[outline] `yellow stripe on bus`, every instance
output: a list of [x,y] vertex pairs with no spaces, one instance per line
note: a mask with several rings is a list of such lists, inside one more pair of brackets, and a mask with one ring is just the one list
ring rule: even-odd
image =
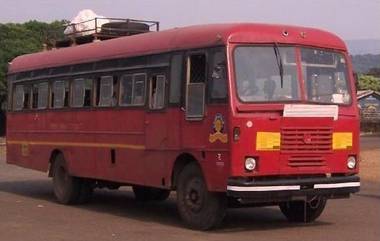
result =
[[146,146],[142,145],[121,144],[113,143],[95,143],[75,142],[55,142],[35,141],[23,141],[11,140],[7,140],[7,144],[14,145],[36,145],[51,146],[55,146],[76,147],[91,147],[112,148],[122,148],[140,150],[144,150]]

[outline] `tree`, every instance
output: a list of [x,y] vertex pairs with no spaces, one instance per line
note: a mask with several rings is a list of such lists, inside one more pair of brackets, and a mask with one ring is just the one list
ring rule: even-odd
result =
[[375,77],[371,75],[367,75],[361,74],[358,77],[358,89],[361,90],[369,90],[380,91],[380,78]]
[[31,21],[21,24],[8,23],[6,24],[0,24],[0,105],[6,100],[7,92],[7,85],[5,77],[7,71],[8,63],[17,56],[40,51],[43,49],[43,44],[48,38],[55,37],[60,38],[63,34],[63,24],[67,22],[63,20],[64,21],[55,21],[51,23],[46,23],[35,21]]

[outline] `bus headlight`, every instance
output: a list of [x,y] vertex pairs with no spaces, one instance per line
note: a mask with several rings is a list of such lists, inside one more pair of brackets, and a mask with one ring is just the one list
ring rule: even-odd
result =
[[354,169],[356,166],[356,158],[354,156],[350,156],[349,158],[348,156],[347,163],[347,167],[350,169]]
[[253,171],[256,167],[257,163],[256,164],[256,159],[252,157],[247,157],[245,160],[245,169],[249,171]]

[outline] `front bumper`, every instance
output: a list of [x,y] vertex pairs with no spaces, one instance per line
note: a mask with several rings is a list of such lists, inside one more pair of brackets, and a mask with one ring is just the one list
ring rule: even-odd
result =
[[227,187],[227,195],[236,198],[249,199],[253,201],[264,202],[271,202],[295,200],[306,197],[323,196],[327,198],[347,198],[352,193],[358,192],[360,189],[360,178],[357,176],[341,176],[337,177],[326,177],[310,178],[288,179],[282,179],[259,181],[249,181],[238,179],[229,179]]

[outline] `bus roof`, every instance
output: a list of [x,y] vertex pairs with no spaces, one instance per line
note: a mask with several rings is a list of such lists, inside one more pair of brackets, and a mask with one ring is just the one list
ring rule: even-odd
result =
[[9,74],[37,69],[41,69],[89,62],[93,62],[101,60],[158,53],[184,49],[191,49],[211,46],[222,45],[229,43],[275,43],[295,44],[337,49],[346,51],[346,47],[343,41],[337,36],[331,33],[321,30],[310,28],[293,26],[245,23],[237,23],[235,24],[215,24],[192,26],[130,36],[71,47],[19,56],[15,58],[11,63],[9,67]]

